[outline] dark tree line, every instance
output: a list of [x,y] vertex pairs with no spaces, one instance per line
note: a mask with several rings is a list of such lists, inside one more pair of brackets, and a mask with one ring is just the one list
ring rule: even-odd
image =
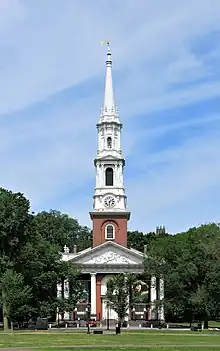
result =
[[167,318],[191,322],[194,320],[204,321],[204,325],[207,329],[208,324],[208,320],[214,320],[219,319],[220,315],[220,225],[211,222],[210,224],[202,225],[196,228],[190,228],[187,232],[161,237],[154,241],[149,247],[145,261],[145,269],[148,273],[163,277],[165,282],[165,295],[164,302]]
[[160,227],[156,227],[155,232],[145,233],[137,231],[128,231],[128,245],[129,249],[131,247],[141,252],[144,252],[144,248],[147,247],[151,246],[152,244],[160,238],[166,237],[169,235],[166,231],[164,226],[158,226]]

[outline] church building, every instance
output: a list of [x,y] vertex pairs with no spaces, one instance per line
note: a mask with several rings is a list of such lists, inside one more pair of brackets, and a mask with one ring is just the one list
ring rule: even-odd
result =
[[[80,269],[87,297],[85,301],[79,302],[73,313],[65,313],[64,319],[69,320],[85,319],[86,302],[90,304],[91,317],[98,321],[109,319],[117,321],[117,315],[114,310],[110,310],[106,302],[105,297],[107,286],[107,282],[110,277],[119,273],[134,273],[139,274],[143,273],[143,258],[144,254],[132,248],[127,248],[127,225],[130,218],[130,213],[128,207],[123,175],[125,164],[121,143],[121,139],[122,125],[117,108],[115,104],[112,77],[112,61],[110,47],[108,44],[104,98],[104,102],[97,125],[98,146],[94,162],[96,181],[93,199],[93,208],[90,213],[93,229],[93,241],[92,246],[82,251],[78,252],[76,246],[73,252],[69,252],[69,249],[65,246],[62,259],[70,262]],[[154,300],[163,299],[163,281],[152,276],[151,281],[151,285],[145,301],[133,308],[132,316],[128,317],[138,320],[148,320],[157,319],[164,320],[164,313],[162,307],[158,313],[154,306]],[[62,291],[64,291],[64,297],[68,295],[69,291],[68,280],[62,284],[58,284],[57,288],[58,296],[62,296]]]

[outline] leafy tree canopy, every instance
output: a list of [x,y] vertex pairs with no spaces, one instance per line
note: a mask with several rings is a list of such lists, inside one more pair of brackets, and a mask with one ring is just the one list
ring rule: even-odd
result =
[[207,326],[208,319],[212,317],[216,318],[219,314],[220,310],[220,287],[218,283],[220,278],[220,229],[219,225],[213,224],[207,224],[199,227],[190,229],[185,233],[158,239],[150,248],[145,259],[145,271],[149,274],[153,274],[164,277],[165,285],[165,305],[169,314],[180,316],[184,316],[190,320],[194,317],[204,320]]
[[[77,221],[68,216],[56,211],[44,212],[34,215],[30,211],[30,202],[20,193],[14,193],[1,188],[0,191],[0,281],[1,303],[5,318],[4,320],[6,329],[8,325],[8,320],[23,320],[27,318],[27,311],[29,316],[51,317],[55,315],[56,307],[61,302],[57,300],[56,284],[60,281],[67,278],[71,280],[73,288],[72,290],[71,299],[68,303],[72,305],[76,302],[81,288],[77,278],[79,274],[71,265],[66,262],[61,261],[61,256],[60,252],[65,244],[71,247],[71,243],[77,244],[75,237],[78,241],[80,250],[84,246],[89,243],[90,237],[90,232],[88,228],[80,226]],[[16,284],[18,282],[20,289]]]
[[35,221],[36,229],[39,233],[53,244],[57,244],[61,252],[66,244],[72,252],[75,244],[76,244],[78,252],[91,246],[91,230],[84,226],[80,226],[77,220],[73,218],[66,214],[63,214],[58,211],[52,210],[48,212],[44,211],[39,213],[35,216]]

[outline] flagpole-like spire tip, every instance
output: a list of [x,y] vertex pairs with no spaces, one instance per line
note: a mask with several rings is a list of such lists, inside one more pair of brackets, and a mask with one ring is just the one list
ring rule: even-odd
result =
[[112,114],[115,109],[114,97],[112,79],[112,63],[111,56],[110,41],[108,40],[104,40],[106,41],[101,41],[101,44],[107,46],[107,51],[106,70],[106,77],[105,86],[104,103],[103,108],[104,106],[105,113],[110,113]]
[[108,53],[112,54],[111,53],[110,46],[110,42],[108,40],[107,42],[107,47]]
[[107,55],[111,55],[110,41],[106,40],[107,41],[101,41],[101,45],[107,45]]

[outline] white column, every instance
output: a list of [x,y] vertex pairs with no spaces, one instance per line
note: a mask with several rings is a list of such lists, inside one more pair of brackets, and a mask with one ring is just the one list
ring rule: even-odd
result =
[[[164,279],[162,278],[160,278],[159,285],[159,296],[161,302],[164,298]],[[164,311],[164,305],[163,303],[160,307],[159,319],[161,320],[165,320]]]
[[99,174],[100,176],[99,169],[99,164],[96,168],[96,187],[99,187]]
[[101,128],[99,128],[98,131],[98,149],[100,152],[101,148]]
[[[66,279],[64,282],[64,298],[67,299],[69,298],[69,281]],[[70,318],[70,315],[68,311],[67,313],[66,310],[64,314],[64,319],[67,320],[71,319]]]
[[121,149],[121,129],[119,129],[118,132],[118,149]]
[[57,285],[57,297],[60,298],[62,297],[62,285],[63,284],[59,283]]
[[100,187],[106,186],[105,185],[105,175],[104,164],[102,164],[101,167],[101,172],[100,181],[101,179],[100,183]]
[[119,184],[118,185],[119,187],[123,187],[123,165],[121,164],[119,168],[120,172],[119,179]]
[[64,281],[64,298],[68,299],[69,297],[69,283],[67,279]]
[[116,187],[120,186],[118,185],[119,181],[118,177],[119,173],[118,171],[118,167],[117,162],[114,166],[113,171],[114,171],[113,178],[114,176],[113,182],[115,183],[113,183],[115,187]]
[[96,315],[96,273],[91,273],[91,315]]
[[125,318],[125,321],[129,322],[130,318],[130,314],[129,301],[129,295],[127,298],[128,307],[126,313],[127,314]]
[[[57,285],[57,298],[62,298],[62,285],[63,284],[59,283]],[[59,311],[59,310],[57,307],[56,319],[57,323],[60,318]]]
[[156,316],[155,303],[153,302],[157,299],[156,282],[156,277],[154,276],[152,277],[151,278],[151,285],[150,289],[151,289],[150,293],[151,299],[150,311],[151,317],[149,318],[154,319],[156,318]]

